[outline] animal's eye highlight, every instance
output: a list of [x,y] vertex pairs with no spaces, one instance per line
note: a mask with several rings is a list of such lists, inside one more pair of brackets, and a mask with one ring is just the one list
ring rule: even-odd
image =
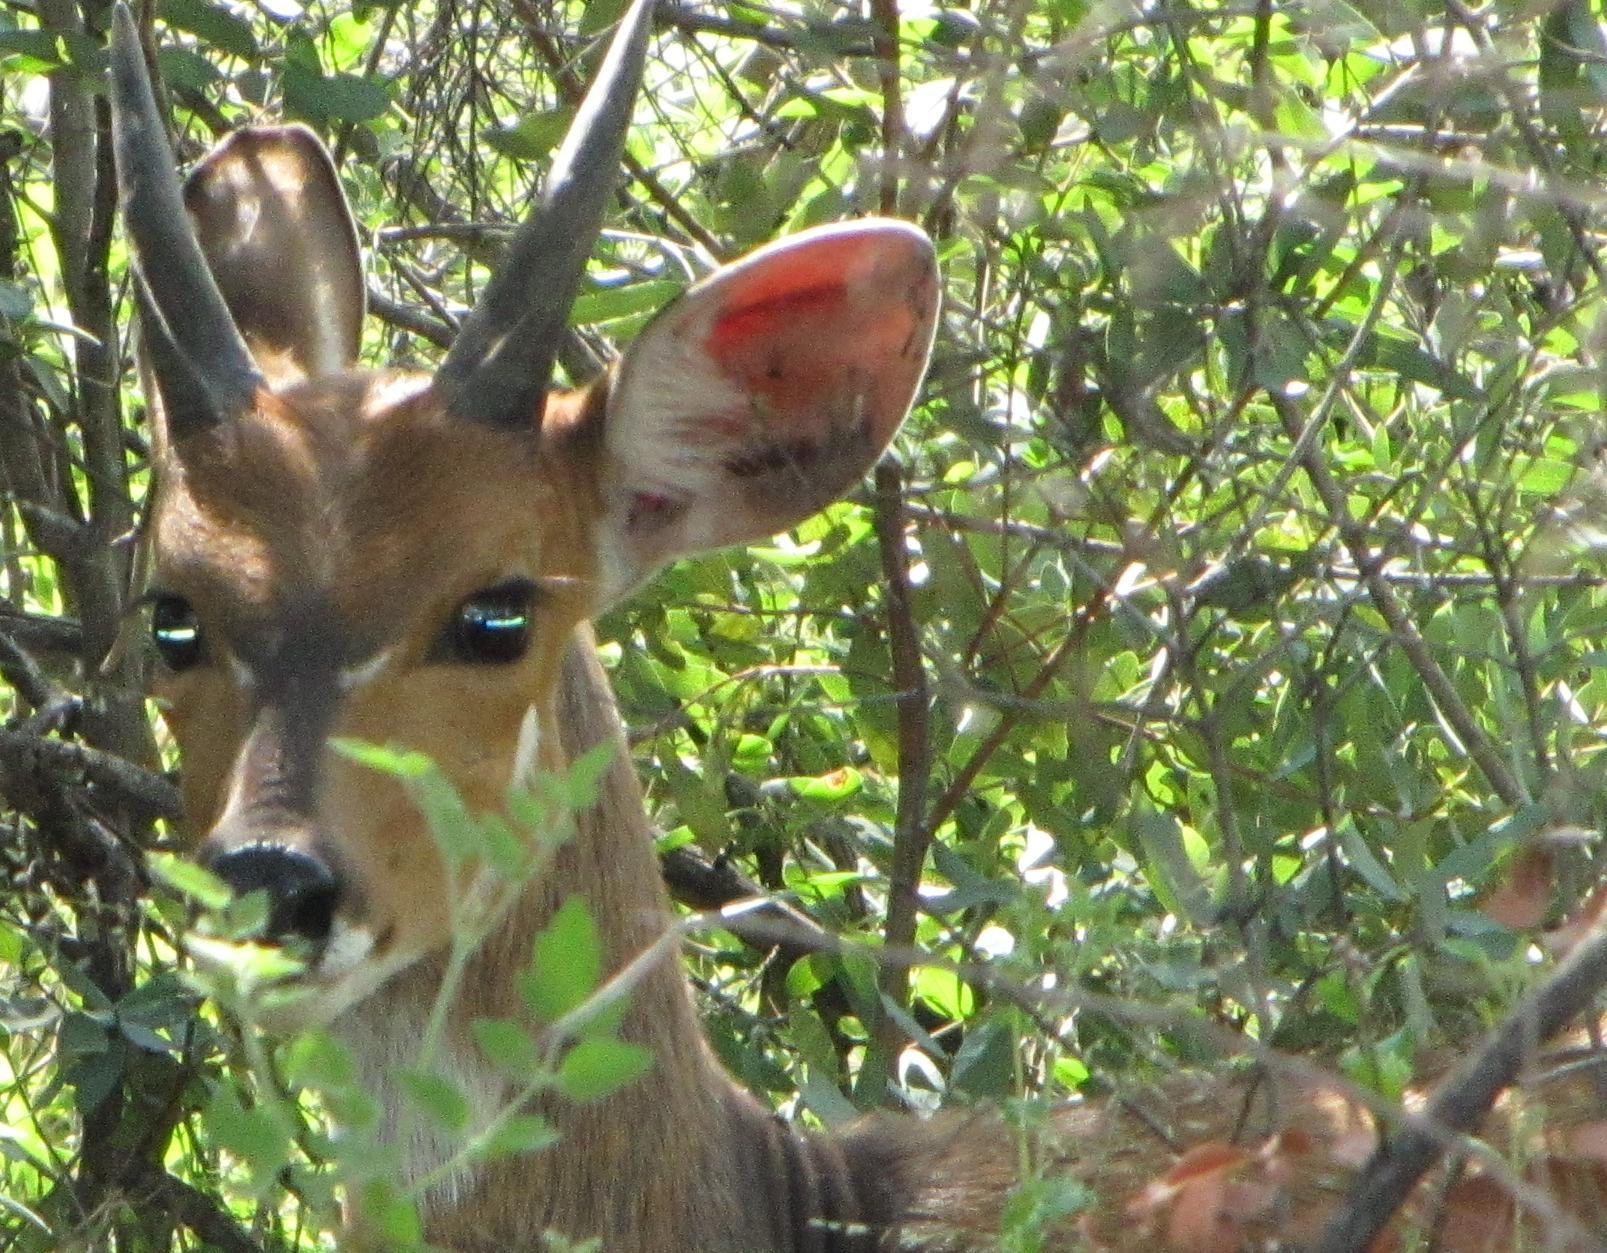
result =
[[192,606],[184,597],[170,594],[158,594],[151,600],[150,621],[150,638],[163,663],[175,673],[187,670],[201,661],[204,655],[204,642],[198,618]]
[[527,580],[515,579],[476,592],[461,603],[448,624],[442,651],[448,659],[467,664],[506,665],[520,660],[528,651],[531,633],[532,611],[536,593],[535,585]]

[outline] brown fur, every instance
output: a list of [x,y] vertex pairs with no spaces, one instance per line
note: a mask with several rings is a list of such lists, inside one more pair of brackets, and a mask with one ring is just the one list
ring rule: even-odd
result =
[[[579,833],[473,960],[446,1044],[456,1074],[482,1066],[465,1029],[477,1017],[522,1015],[515,981],[537,932],[560,901],[577,892],[606,926],[609,967],[617,968],[653,944],[673,923],[619,721],[585,629],[576,629],[590,603],[584,485],[559,491],[553,477],[573,473],[601,395],[558,399],[541,456],[506,432],[445,426],[425,395],[384,409],[372,397],[395,382],[347,377],[269,400],[259,417],[208,434],[168,468],[156,514],[155,586],[194,602],[217,648],[240,648],[257,667],[272,660],[272,642],[297,628],[287,617],[310,600],[332,615],[337,664],[359,664],[377,644],[400,650],[392,668],[340,704],[335,733],[424,749],[449,773],[473,810],[498,809],[522,715],[531,702],[551,705],[541,759],[551,769],[600,741],[616,746],[599,803],[579,817]],[[528,1247],[547,1228],[576,1237],[602,1235],[609,1248],[729,1250],[878,1248],[895,1226],[929,1132],[886,1123],[838,1139],[786,1129],[729,1081],[704,1043],[683,974],[669,958],[635,989],[624,1034],[654,1049],[653,1076],[599,1105],[553,1111],[565,1138],[556,1152],[495,1162],[426,1219],[431,1241],[464,1252]],[[438,954],[448,935],[442,866],[405,792],[370,771],[330,754],[319,800],[320,826],[339,835],[338,852],[371,924],[393,946]],[[185,792],[196,831],[226,829],[228,798],[240,788],[238,754],[255,716],[226,666],[210,665],[170,677],[158,686],[185,754]],[[553,585],[541,604],[533,654],[510,669],[421,666],[433,626],[460,597],[505,575],[511,565]],[[405,1060],[395,1041],[414,1042],[440,975],[439,958],[423,957],[335,1023],[383,1091],[389,1064]]]
[[[483,1113],[506,1091],[469,1036],[475,1018],[526,1016],[517,985],[535,936],[562,900],[579,895],[602,926],[610,972],[650,949],[675,925],[616,711],[584,623],[607,599],[680,550],[753,538],[793,524],[852,483],[891,436],[920,380],[936,315],[938,278],[928,242],[905,226],[821,234],[810,246],[737,267],[727,285],[660,326],[645,374],[621,374],[635,398],[611,406],[626,383],[607,378],[581,393],[551,395],[523,430],[451,417],[427,379],[343,371],[354,355],[363,294],[354,236],[328,157],[307,131],[251,130],[220,145],[190,179],[189,206],[231,312],[266,380],[247,411],[158,433],[159,485],[152,519],[152,590],[193,607],[206,648],[202,661],[155,684],[182,750],[188,823],[208,854],[285,845],[327,864],[339,882],[337,926],[367,938],[360,995],[331,974],[324,1012],[382,1098],[411,1181],[429,1176],[445,1147],[402,1121],[391,1072],[412,1060],[443,973],[453,910],[475,872],[451,873],[402,785],[324,748],[328,735],[402,745],[429,755],[474,812],[497,811],[526,754],[553,771],[595,743],[615,748],[598,803],[576,817],[578,830],[469,961],[435,1065],[458,1081]],[[608,1249],[852,1253],[894,1248],[907,1204],[924,1214],[954,1200],[982,1213],[976,1197],[926,1182],[961,1163],[956,1127],[873,1121],[835,1138],[781,1124],[726,1076],[703,1040],[685,976],[671,951],[634,986],[622,1034],[653,1049],[654,1074],[596,1105],[548,1109],[564,1137],[556,1151],[498,1160],[434,1184],[422,1200],[429,1240],[464,1253],[539,1248],[541,1231],[602,1238]],[[442,630],[466,598],[515,577],[536,584],[528,653],[510,664],[436,664]],[[631,433],[624,449],[609,438],[618,407]],[[703,469],[672,464],[692,445],[706,457]],[[710,388],[723,389],[712,414],[696,412]]]

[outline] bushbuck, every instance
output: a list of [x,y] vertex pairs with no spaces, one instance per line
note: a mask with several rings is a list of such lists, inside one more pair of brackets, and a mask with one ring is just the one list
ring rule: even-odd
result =
[[[113,37],[113,137],[156,407],[156,489],[148,525],[153,687],[180,747],[186,819],[201,861],[236,890],[267,893],[272,937],[308,944],[306,1020],[328,1020],[391,1109],[390,1073],[420,1041],[449,943],[448,872],[424,821],[397,783],[328,749],[332,736],[405,745],[431,756],[473,811],[499,808],[509,785],[602,743],[618,750],[576,832],[469,965],[438,1062],[484,1112],[509,1097],[509,1080],[479,1055],[465,1024],[524,1013],[516,982],[536,935],[562,901],[578,894],[603,926],[610,970],[641,954],[674,925],[643,806],[587,621],[673,557],[770,535],[803,519],[850,488],[889,443],[922,380],[937,318],[940,286],[931,242],[910,224],[875,219],[807,232],[719,270],[654,320],[614,369],[580,391],[548,390],[554,353],[612,187],[648,41],[650,5],[628,12],[534,211],[434,376],[354,369],[365,299],[355,230],[330,158],[311,132],[294,126],[232,133],[179,185],[132,18],[119,7]],[[884,1248],[905,1218],[939,1197],[919,1183],[942,1138],[914,1123],[817,1136],[786,1127],[728,1078],[703,1040],[686,979],[672,957],[635,984],[623,1033],[654,1051],[652,1079],[558,1118],[562,1146],[440,1178],[421,1202],[430,1241],[460,1250],[535,1248],[545,1229],[623,1249],[767,1250]],[[411,1179],[436,1168],[450,1149],[421,1129],[403,1150]]]
[[[155,426],[156,485],[147,528],[153,687],[182,752],[184,803],[198,858],[239,893],[266,893],[268,939],[308,951],[299,1020],[331,1025],[399,1127],[395,1074],[425,1034],[450,949],[453,893],[465,891],[403,786],[330,747],[333,739],[401,744],[432,758],[472,811],[496,811],[511,788],[603,744],[614,748],[595,803],[462,971],[437,1060],[482,1119],[512,1099],[511,1080],[478,1051],[467,1024],[526,1015],[519,982],[536,938],[566,899],[582,898],[601,927],[609,972],[660,949],[669,959],[640,965],[620,1031],[653,1052],[655,1073],[597,1103],[556,1108],[560,1147],[443,1171],[454,1145],[419,1125],[400,1147],[406,1183],[418,1183],[428,1241],[466,1253],[539,1248],[549,1230],[617,1250],[738,1252],[988,1248],[1019,1163],[1012,1139],[988,1121],[873,1120],[832,1135],[783,1124],[726,1075],[702,1037],[688,983],[664,938],[676,926],[617,714],[587,623],[672,558],[772,535],[848,491],[888,444],[921,385],[940,307],[933,245],[912,225],[876,218],[805,232],[716,271],[651,321],[614,369],[576,392],[550,389],[553,358],[612,187],[648,43],[650,4],[629,9],[536,206],[434,375],[355,369],[365,298],[356,233],[329,154],[307,129],[250,127],[225,138],[180,186],[129,11],[115,8],[111,107],[119,187],[135,268]],[[1213,1090],[1169,1103],[1207,1148],[1170,1171],[1171,1149],[1111,1108],[1071,1107],[1058,1120],[1095,1202],[1070,1238],[1081,1248],[1234,1249],[1310,1231],[1325,1210],[1323,1173],[1344,1142],[1344,1104],[1303,1098],[1283,1106],[1305,1125],[1242,1148],[1221,1139],[1235,1104]],[[1508,1239],[1511,1212],[1474,1235]],[[1333,1153],[1311,1151],[1319,1122]]]

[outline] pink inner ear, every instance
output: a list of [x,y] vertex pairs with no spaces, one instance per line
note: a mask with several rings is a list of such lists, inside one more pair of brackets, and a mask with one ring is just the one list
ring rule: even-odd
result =
[[[753,437],[823,438],[846,427],[869,423],[871,440],[884,443],[902,418],[924,365],[935,283],[929,256],[902,233],[869,231],[830,235],[766,251],[723,275],[718,288],[721,305],[703,344],[711,359],[740,389],[764,402],[755,408],[761,427]],[[765,429],[769,417],[780,429]]]

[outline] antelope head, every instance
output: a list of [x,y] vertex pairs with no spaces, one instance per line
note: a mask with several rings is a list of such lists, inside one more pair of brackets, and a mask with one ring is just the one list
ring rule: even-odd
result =
[[113,120],[118,172],[158,413],[149,595],[158,697],[181,749],[187,821],[200,859],[238,891],[267,890],[272,937],[303,939],[314,954],[305,978],[330,1017],[449,940],[448,869],[402,787],[330,750],[332,736],[403,745],[430,755],[474,810],[499,809],[511,780],[560,762],[555,690],[560,659],[574,629],[673,557],[775,534],[850,488],[893,436],[922,377],[937,315],[938,283],[931,244],[915,227],[880,219],[807,232],[715,272],[658,316],[613,370],[579,392],[549,391],[553,356],[611,189],[648,42],[650,5],[639,0],[626,15],[534,211],[434,376],[354,368],[365,301],[355,232],[329,156],[311,133],[298,127],[238,131],[219,145],[180,187],[154,103],[133,21],[117,6],[113,54]]

